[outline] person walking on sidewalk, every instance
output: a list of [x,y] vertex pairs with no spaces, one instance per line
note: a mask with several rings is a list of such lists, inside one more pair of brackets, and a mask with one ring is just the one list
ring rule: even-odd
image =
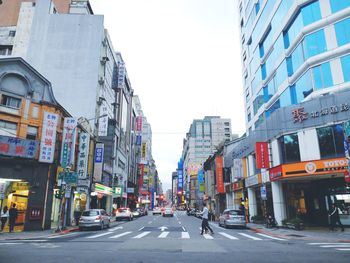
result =
[[337,204],[332,204],[332,207],[329,215],[330,217],[330,230],[333,231],[336,226],[337,222],[341,228],[341,231],[344,231],[344,227],[341,222],[340,220],[339,211],[340,209],[335,205]]
[[13,204],[9,211],[9,232],[12,232],[14,230],[15,222],[18,216],[18,211],[16,207],[16,204]]
[[210,228],[208,220],[208,215],[209,213],[208,208],[207,208],[205,203],[203,204],[204,208],[203,206],[203,211],[198,214],[201,215],[202,215],[202,226],[201,235],[203,235],[203,232],[208,230],[208,228],[211,232],[211,234],[214,234],[213,230]]
[[8,219],[9,215],[8,207],[6,206],[5,205],[1,212],[1,230],[2,232],[4,228]]

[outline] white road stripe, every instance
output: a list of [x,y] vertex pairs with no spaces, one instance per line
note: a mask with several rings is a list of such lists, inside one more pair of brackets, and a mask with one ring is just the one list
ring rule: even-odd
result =
[[338,248],[335,250],[344,251],[350,251],[350,248]]
[[151,233],[152,232],[147,231],[145,232],[144,232],[132,238],[135,239],[139,239]]
[[287,239],[284,239],[275,237],[260,233],[257,233],[258,235],[268,238],[281,241],[287,241]]
[[166,238],[169,233],[170,232],[163,232],[157,237],[160,238]]
[[137,231],[140,231],[144,229],[144,225],[143,227],[142,227]]
[[46,242],[47,240],[42,239],[32,240],[27,239],[29,240],[22,240],[24,239],[20,240],[20,242]]
[[308,243],[308,245],[331,245],[342,244],[344,243],[338,243],[340,242],[336,243]]
[[70,234],[65,234],[59,235],[49,236],[48,239],[52,239],[65,237],[69,236],[76,235],[76,233],[68,233]]
[[205,239],[214,239],[211,235],[207,234],[205,234],[203,235]]
[[107,232],[103,233],[91,236],[86,237],[86,238],[91,239],[96,238],[107,235],[111,234],[111,232]]
[[125,232],[111,237],[109,238],[115,239],[129,234],[133,232]]
[[108,230],[108,231],[112,232],[120,229],[123,229],[123,227],[119,226],[121,227],[115,227]]
[[183,231],[186,231],[184,227],[182,227]]
[[188,232],[182,232],[181,238],[184,239],[189,239],[190,237]]
[[251,239],[256,240],[263,240],[261,239],[256,237],[243,233],[238,233],[239,235],[244,236]]
[[13,245],[24,244],[19,242],[18,243],[12,242],[8,242],[6,243],[0,243],[0,245]]
[[232,240],[237,240],[239,239],[233,236],[223,232],[219,232],[219,234],[223,236]]
[[336,245],[322,245],[319,247],[326,248],[337,248],[337,247],[341,248],[345,248],[349,247],[350,249],[350,244],[338,244]]

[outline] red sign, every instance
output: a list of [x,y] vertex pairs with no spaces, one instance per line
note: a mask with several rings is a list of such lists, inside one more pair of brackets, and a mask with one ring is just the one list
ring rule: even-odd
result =
[[258,169],[262,169],[262,168],[266,169],[270,167],[269,162],[268,143],[266,142],[256,142],[255,148],[256,152],[256,168]]
[[282,178],[283,175],[282,170],[282,165],[280,165],[275,167],[274,167],[269,170],[269,173],[270,181],[278,180],[278,179]]
[[141,193],[141,189],[143,185],[144,181],[143,179],[144,177],[144,164],[139,164],[140,175],[139,178],[138,182],[139,188],[139,193]]
[[142,118],[143,117],[139,116],[137,117],[136,118],[136,131],[141,131],[142,129]]
[[215,158],[216,170],[216,175],[217,189],[218,193],[225,193],[225,190],[223,176],[223,158],[222,156],[218,156]]
[[350,177],[349,172],[347,169],[344,173],[344,178],[346,183],[350,183]]

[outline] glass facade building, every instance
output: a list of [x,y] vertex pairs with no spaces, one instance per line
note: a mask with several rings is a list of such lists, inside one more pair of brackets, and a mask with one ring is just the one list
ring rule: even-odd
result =
[[314,96],[318,96],[350,88],[350,0],[305,0],[301,1],[287,0],[239,0],[239,10],[241,33],[241,39],[246,118],[246,125],[247,131],[254,130],[277,109],[299,103],[310,99]]

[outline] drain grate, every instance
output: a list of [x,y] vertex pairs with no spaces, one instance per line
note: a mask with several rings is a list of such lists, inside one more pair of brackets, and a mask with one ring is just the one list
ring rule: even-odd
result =
[[304,237],[306,236],[294,234],[289,234],[286,236],[297,237]]

